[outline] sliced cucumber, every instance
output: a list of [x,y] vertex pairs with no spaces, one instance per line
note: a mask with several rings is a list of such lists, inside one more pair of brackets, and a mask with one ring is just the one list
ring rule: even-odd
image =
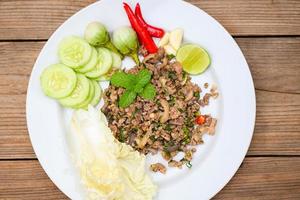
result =
[[95,92],[94,90],[94,97],[90,103],[93,107],[94,106],[98,104],[102,95],[102,90],[99,84],[98,83],[98,82],[93,80],[92,82],[93,82]]
[[62,64],[55,64],[46,68],[42,73],[40,78],[41,84],[41,86],[45,94],[50,97],[55,98],[63,98],[70,95],[75,88],[76,87],[77,79],[76,73],[73,70]]
[[90,61],[85,65],[83,67],[76,69],[75,70],[80,73],[85,73],[94,69],[96,66],[98,59],[98,55],[97,51],[93,46],[92,49],[92,53]]
[[77,108],[87,109],[88,105],[90,104],[94,97],[95,91],[94,85],[92,81],[90,79],[89,81],[89,93],[87,99],[83,102],[79,104],[74,106],[74,108],[75,108],[79,109]]
[[75,36],[68,36],[61,41],[59,45],[59,56],[62,63],[72,68],[78,68],[87,64],[91,57],[92,51],[92,50],[91,46],[83,39],[79,37]]
[[59,101],[63,106],[68,107],[73,107],[79,104],[80,104],[86,100],[89,94],[89,88],[90,90],[89,81],[84,75],[78,74],[77,75],[77,82],[76,86],[74,90],[71,94],[70,96],[64,98],[59,100]]
[[110,52],[112,56],[112,61],[113,59],[112,63],[112,67],[115,68],[120,69],[122,64],[122,60],[120,55],[112,51],[110,51]]
[[104,74],[105,74],[108,72],[112,65],[112,56],[109,50],[105,48],[98,48],[98,62],[96,66],[93,70],[86,73],[85,74],[87,77],[92,78],[97,78]]

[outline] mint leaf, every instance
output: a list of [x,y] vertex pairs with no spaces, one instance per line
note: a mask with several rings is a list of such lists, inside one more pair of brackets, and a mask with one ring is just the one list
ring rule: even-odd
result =
[[121,71],[113,74],[111,78],[111,84],[117,87],[122,87],[128,89],[133,89],[133,88],[135,84],[136,76],[131,74],[126,74],[125,72]]
[[135,99],[137,95],[134,91],[126,90],[120,98],[119,101],[119,107],[124,108],[130,105]]
[[136,85],[134,87],[134,91],[139,93],[143,91],[143,88],[150,82],[151,78],[151,73],[150,71],[146,69],[141,69],[143,70],[140,70],[136,76]]
[[145,87],[141,93],[138,94],[145,99],[149,100],[153,100],[156,95],[156,90],[154,86],[155,85],[153,85],[150,83],[148,83]]

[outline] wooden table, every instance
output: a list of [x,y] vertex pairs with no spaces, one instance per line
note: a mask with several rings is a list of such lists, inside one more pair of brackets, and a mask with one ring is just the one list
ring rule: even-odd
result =
[[[300,199],[300,36],[300,0],[205,0],[190,0],[188,1],[201,8],[221,22],[234,37],[244,53],[249,64],[255,84],[257,99],[257,117],[255,131],[251,146],[245,159],[238,172],[225,188],[214,199]],[[48,38],[57,27],[75,12],[93,2],[95,0],[0,0],[0,199],[66,199],[65,195],[58,190],[44,172],[36,158],[31,145],[26,125],[25,110],[25,102],[28,79],[33,65],[38,54]]]

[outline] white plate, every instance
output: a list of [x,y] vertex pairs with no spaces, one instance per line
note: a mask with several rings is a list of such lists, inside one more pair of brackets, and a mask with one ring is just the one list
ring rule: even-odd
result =
[[[210,106],[202,111],[209,113],[218,118],[216,135],[212,137],[205,136],[205,144],[200,145],[193,161],[193,166],[191,170],[186,169],[182,170],[170,169],[166,176],[150,174],[159,186],[159,191],[156,199],[163,200],[169,199],[178,200],[186,199],[191,200],[207,199],[212,197],[225,186],[238,169],[248,149],[252,137],[255,119],[255,111],[256,107],[254,87],[249,69],[241,50],[227,31],[215,20],[203,11],[188,3],[178,0],[154,0],[148,1],[140,1],[144,15],[148,22],[162,27],[168,31],[178,27],[185,29],[185,41],[197,43],[207,49],[211,56],[212,62],[211,67],[205,73],[200,76],[193,77],[193,81],[201,85],[205,82],[216,83],[221,94],[218,100],[212,101]],[[82,188],[69,156],[67,141],[69,116],[70,111],[64,109],[55,101],[45,96],[40,88],[39,77],[43,69],[49,65],[58,62],[57,47],[60,40],[66,35],[77,35],[82,36],[87,23],[96,20],[103,22],[111,31],[123,25],[130,25],[122,7],[122,1],[110,0],[102,0],[83,9],[70,18],[56,30],[42,50],[36,62],[32,72],[28,88],[26,111],[27,115],[27,122],[31,140],[34,150],[42,166],[50,178],[62,192],[72,199],[82,199]],[[130,60],[122,63],[127,66],[131,65]],[[131,5],[135,5],[136,0],[128,1]]]

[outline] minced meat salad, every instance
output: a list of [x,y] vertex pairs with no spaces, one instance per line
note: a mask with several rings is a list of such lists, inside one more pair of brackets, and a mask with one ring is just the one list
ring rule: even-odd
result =
[[[104,105],[102,109],[108,120],[111,129],[114,135],[120,142],[124,142],[130,145],[135,149],[144,154],[154,154],[161,153],[162,157],[168,162],[168,166],[181,168],[185,163],[187,167],[191,167],[191,162],[193,155],[196,150],[195,146],[203,143],[202,136],[206,133],[213,135],[215,131],[217,120],[209,115],[201,115],[200,108],[209,104],[210,97],[215,98],[219,95],[215,86],[211,88],[210,93],[206,93],[202,98],[201,88],[197,85],[191,82],[191,77],[182,70],[181,64],[171,57],[166,55],[163,49],[159,49],[158,53],[146,56],[141,64],[125,72],[131,74],[136,74],[141,70],[146,68],[151,72],[152,76],[151,82],[154,86],[156,90],[156,95],[153,100],[147,100],[142,97],[138,96],[132,104],[125,108],[119,107],[118,100],[125,90],[124,88],[118,87],[111,85],[104,91]],[[166,173],[166,167],[160,163],[155,163],[150,166],[152,171],[157,172]],[[173,158],[180,152],[184,152],[184,157],[178,161]],[[205,89],[209,85],[205,83]]]

